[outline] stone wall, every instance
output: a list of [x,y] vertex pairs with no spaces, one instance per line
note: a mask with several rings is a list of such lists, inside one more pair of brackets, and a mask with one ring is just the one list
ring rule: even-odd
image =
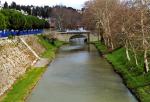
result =
[[42,52],[43,53],[45,50],[45,49],[39,42],[39,38],[36,36],[27,36],[29,37],[24,37],[24,39],[28,44],[29,45],[30,45],[35,52],[40,56]]
[[[19,76],[25,73],[28,67],[29,68],[33,62],[36,58],[33,54],[19,39],[9,40],[5,39],[7,40],[1,40],[0,38],[0,95],[1,95],[7,90],[10,88],[17,78],[19,78]],[[39,50],[37,46],[41,46],[37,44],[37,45],[34,49],[38,52],[38,50],[40,51],[41,47],[38,47],[40,48]],[[37,43],[38,42],[34,42],[32,39],[33,43]],[[40,55],[41,52],[39,52]]]

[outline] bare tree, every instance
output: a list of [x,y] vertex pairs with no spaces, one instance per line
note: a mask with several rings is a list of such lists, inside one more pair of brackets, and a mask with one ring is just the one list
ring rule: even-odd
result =
[[[150,34],[149,36],[150,28],[150,12],[149,8],[150,0],[120,0],[94,0],[89,2],[86,5],[86,13],[91,15],[90,18],[94,21],[95,25],[95,29],[97,30],[98,34],[98,38],[104,39],[104,42],[109,48],[114,49],[120,46],[124,46],[126,50],[126,56],[128,60],[133,62],[134,59],[136,65],[138,66],[140,64],[139,57],[140,59],[142,53],[143,57],[144,60],[143,60],[145,72],[149,72],[149,58],[148,54],[150,51]],[[103,31],[103,33],[100,32]]]

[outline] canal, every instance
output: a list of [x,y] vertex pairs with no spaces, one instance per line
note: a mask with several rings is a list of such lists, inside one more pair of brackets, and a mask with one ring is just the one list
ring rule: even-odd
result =
[[55,60],[50,64],[47,70],[41,79],[38,84],[33,90],[33,91],[30,95],[27,100],[27,102],[138,102],[135,98],[125,86],[122,82],[122,80],[119,75],[116,74],[113,70],[112,66],[104,59],[100,57],[96,49],[93,45],[88,46],[83,44],[76,44],[74,45],[66,45],[60,48],[60,49]]

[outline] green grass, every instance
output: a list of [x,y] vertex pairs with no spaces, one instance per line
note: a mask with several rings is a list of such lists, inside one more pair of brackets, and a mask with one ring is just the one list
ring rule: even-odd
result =
[[33,68],[29,69],[26,73],[27,74],[25,74],[19,79],[17,81],[12,87],[12,89],[7,92],[2,99],[2,101],[0,102],[24,102],[25,99],[28,95],[32,89],[36,84],[43,73],[46,69],[47,68]]
[[58,47],[60,47],[63,43],[64,45],[64,42],[56,40],[54,43],[54,45],[52,45],[49,41],[44,39],[44,36],[40,36],[42,35],[38,36],[40,40],[39,42],[43,47],[44,45],[45,50],[46,48],[45,52],[41,55],[41,57],[48,58],[50,59],[55,57],[55,53]]
[[100,44],[102,43],[95,42],[97,43],[94,43],[96,47],[98,50],[99,51],[106,55],[106,59],[113,65],[115,70],[123,77],[124,81],[128,88],[130,88],[135,94],[141,102],[150,102],[150,73],[148,73],[144,74],[143,71],[144,73],[143,63],[141,62],[143,57],[141,55],[138,59],[138,60],[141,64],[137,66],[136,66],[133,55],[130,51],[130,53],[131,61],[129,62],[126,57],[125,48],[122,48],[118,49],[111,53],[107,53],[107,55],[106,52],[108,52],[106,48],[105,49],[105,45]]
[[98,41],[94,41],[96,42],[92,42],[90,43],[94,44],[96,48],[100,51],[100,53],[104,54],[108,52],[108,51],[107,47],[103,44],[102,44]]

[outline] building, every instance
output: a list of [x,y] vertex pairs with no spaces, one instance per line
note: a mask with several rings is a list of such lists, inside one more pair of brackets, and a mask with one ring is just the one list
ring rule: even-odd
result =
[[0,0],[0,9],[2,9],[2,5]]

